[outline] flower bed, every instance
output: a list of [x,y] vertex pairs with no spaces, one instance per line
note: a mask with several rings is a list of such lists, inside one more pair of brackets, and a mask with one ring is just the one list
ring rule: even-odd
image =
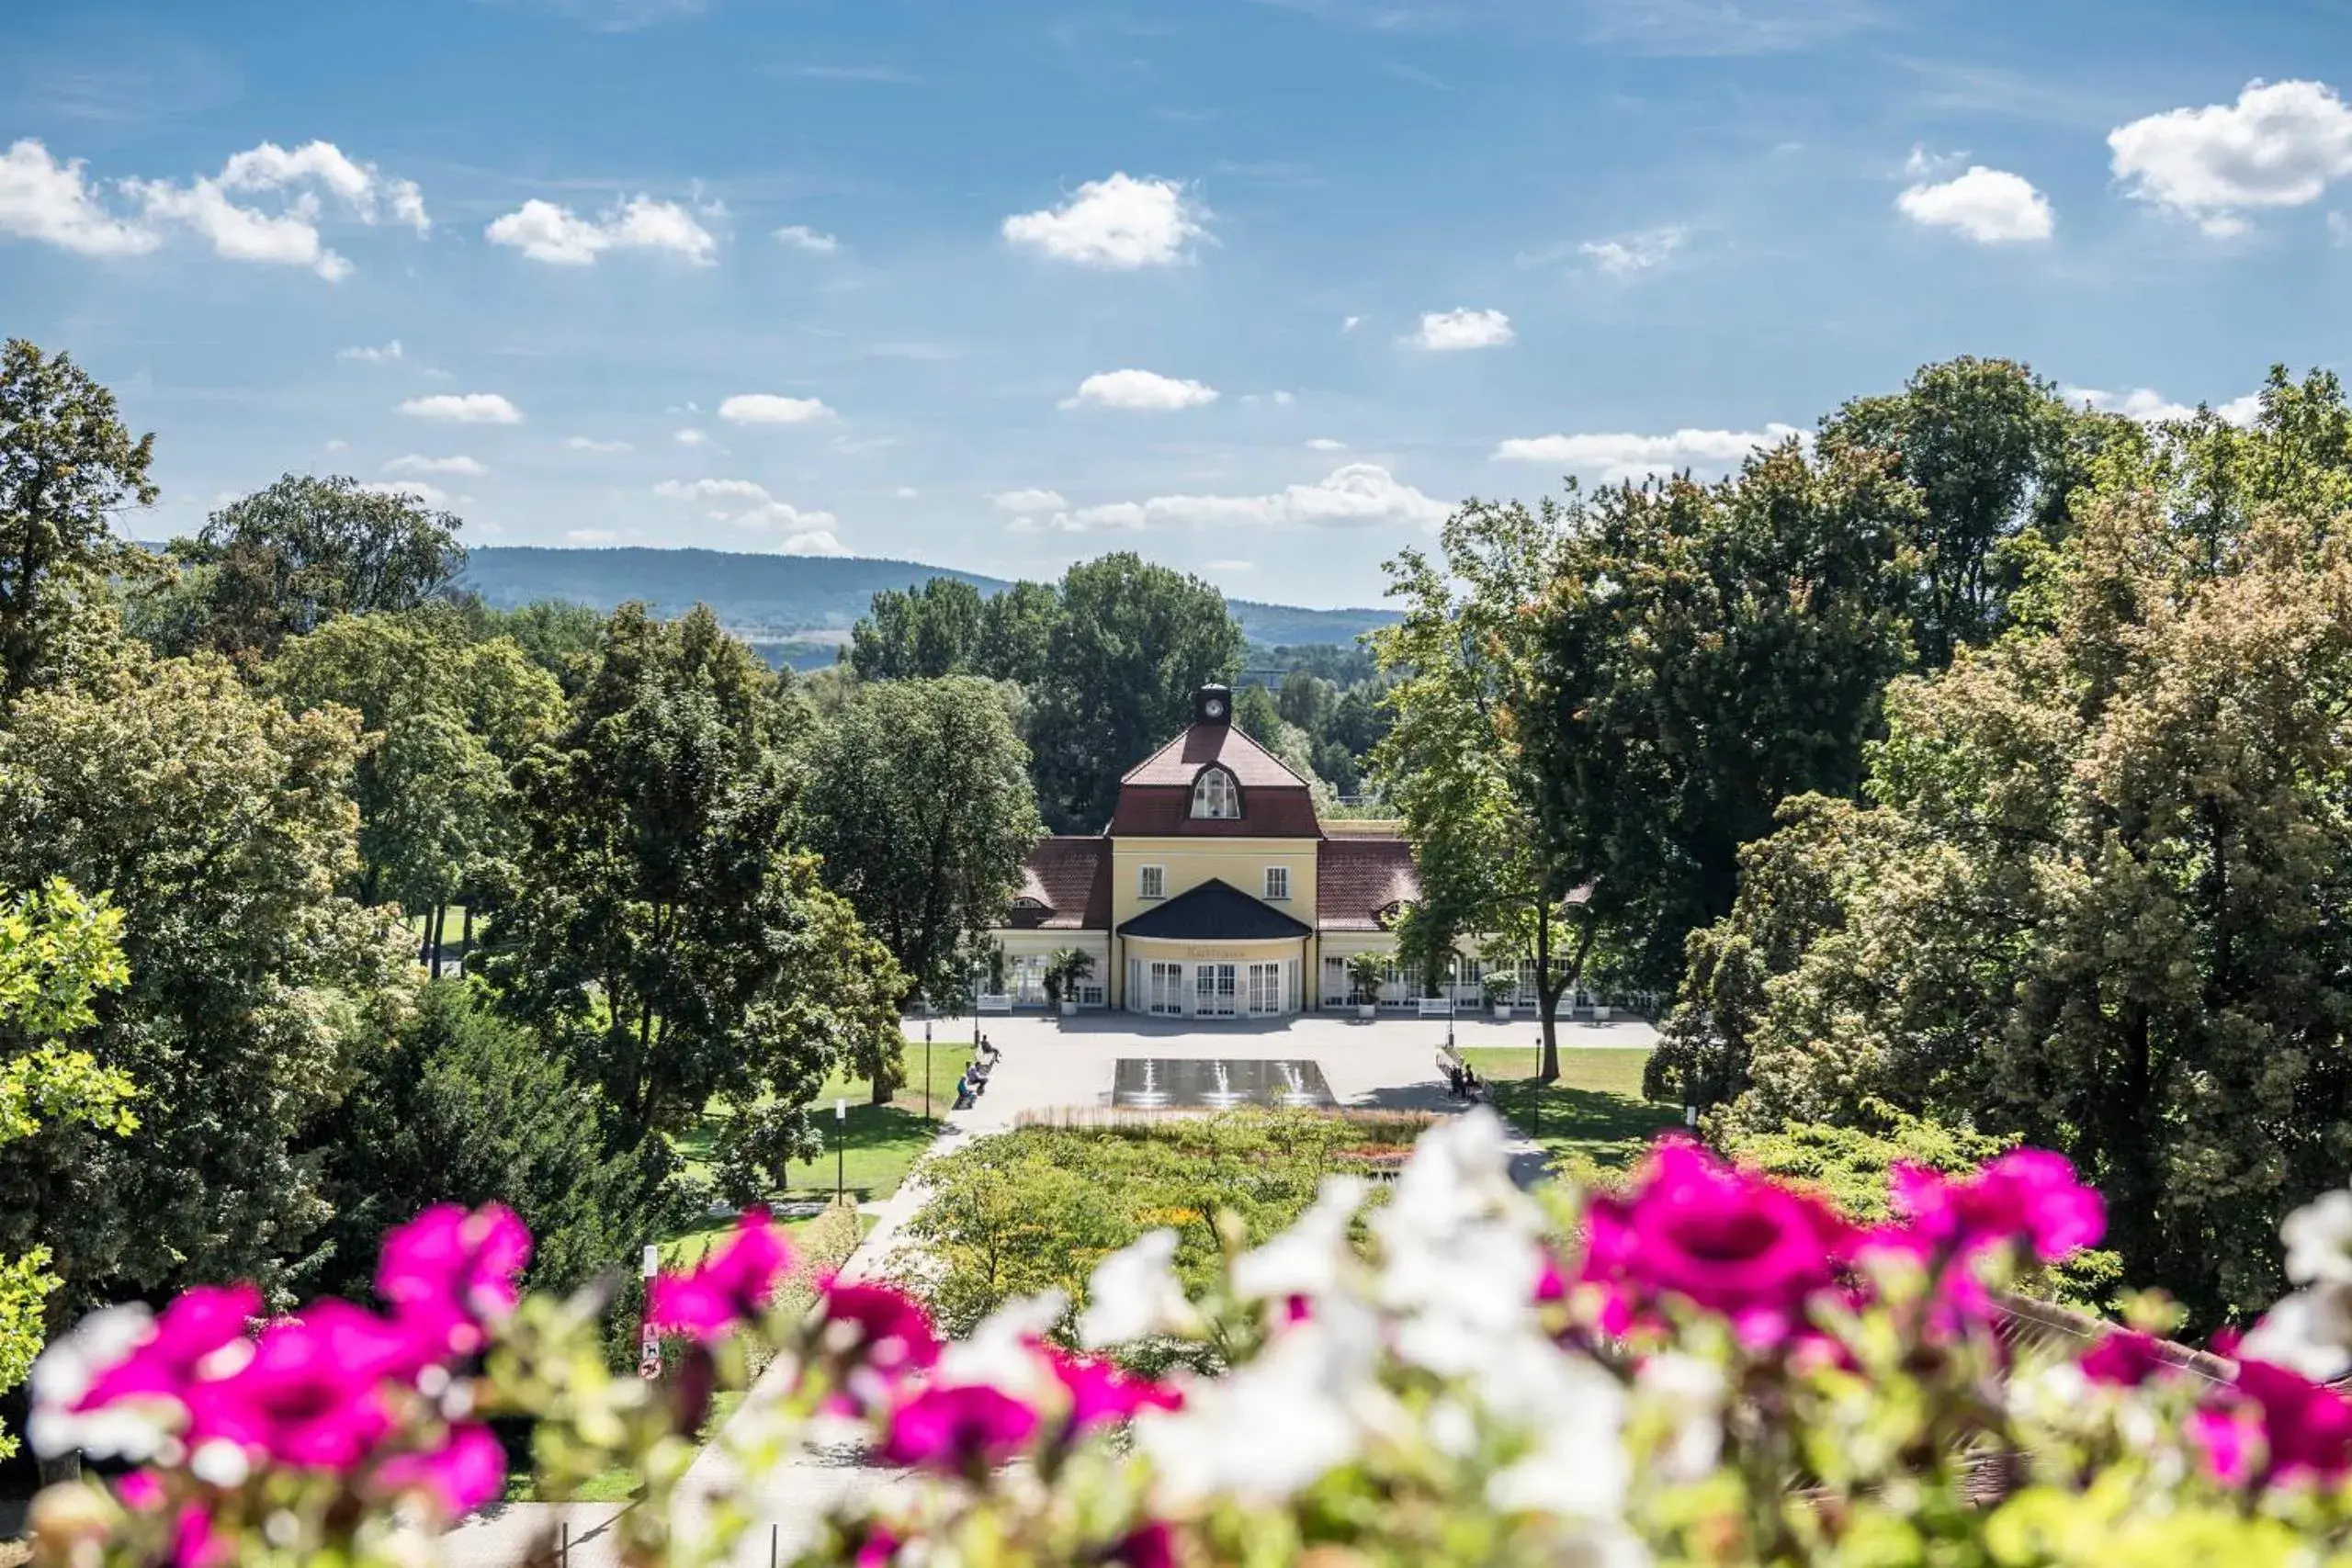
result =
[[[511,1282],[528,1242],[503,1212],[433,1211],[387,1239],[378,1310],[329,1301],[254,1332],[249,1290],[191,1291],[157,1315],[113,1308],[51,1348],[36,1372],[33,1442],[130,1460],[130,1474],[51,1489],[36,1506],[40,1551],[56,1564],[417,1563],[453,1517],[498,1489],[500,1456],[479,1420],[506,1410],[537,1416],[538,1463],[558,1475],[631,1462],[649,1479],[647,1500],[614,1521],[615,1548],[631,1568],[720,1562],[742,1546],[750,1512],[677,1495],[691,1436],[717,1392],[742,1386],[755,1349],[792,1369],[780,1399],[750,1404],[722,1435],[747,1488],[813,1432],[857,1435],[922,1483],[836,1505],[799,1562],[888,1568],[951,1564],[1499,1563],[2263,1565],[2342,1562],[2352,1541],[2352,1405],[2319,1381],[2352,1364],[2352,1193],[2334,1194],[2288,1223],[2288,1273],[2303,1284],[2223,1360],[2188,1361],[2154,1337],[2164,1306],[2143,1298],[2129,1324],[2020,1335],[2000,1297],[2009,1280],[2099,1239],[2103,1208],[2057,1156],[2014,1150],[1967,1175],[1898,1168],[1891,1217],[1872,1225],[1685,1144],[1662,1144],[1624,1189],[1591,1199],[1571,1246],[1507,1177],[1499,1123],[1481,1112],[1430,1131],[1385,1205],[1338,1175],[1291,1225],[1261,1239],[1224,1224],[1214,1276],[1192,1288],[1176,1272],[1177,1232],[1152,1230],[1097,1262],[1071,1347],[1056,1342],[1071,1303],[1056,1294],[1014,1297],[952,1341],[912,1297],[888,1286],[823,1282],[811,1313],[778,1302],[790,1250],[763,1220],[651,1293],[654,1321],[688,1347],[683,1375],[665,1386],[605,1373],[589,1303],[519,1297]],[[1214,1348],[1221,1376],[1135,1377],[1102,1355],[1148,1342]]]

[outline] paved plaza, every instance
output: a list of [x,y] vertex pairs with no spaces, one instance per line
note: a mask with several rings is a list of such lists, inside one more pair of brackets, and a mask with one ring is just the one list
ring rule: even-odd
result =
[[[1445,1020],[1384,1018],[1367,1022],[1327,1014],[1248,1021],[1154,1021],[1124,1014],[1083,1013],[1069,1019],[1024,1015],[985,1017],[978,1026],[1001,1054],[983,1097],[965,1111],[948,1111],[933,1155],[1015,1125],[1023,1112],[1111,1106],[1117,1062],[1137,1058],[1313,1062],[1340,1107],[1450,1112],[1463,1108],[1447,1095],[1438,1060],[1449,1029]],[[441,1559],[452,1568],[512,1568],[554,1562],[550,1547],[560,1521],[571,1526],[569,1568],[607,1568],[617,1562],[608,1526],[626,1505],[508,1505],[477,1518],[444,1540]],[[767,1562],[772,1548],[786,1558],[827,1507],[844,1496],[898,1483],[903,1473],[862,1463],[854,1453],[818,1453],[779,1467],[760,1479],[751,1499],[760,1525],[745,1536],[738,1560],[750,1568]],[[901,1227],[924,1201],[919,1169],[893,1198],[874,1207],[875,1227],[842,1272],[852,1280],[888,1274]],[[1648,1024],[1630,1020],[1604,1024],[1563,1022],[1557,1026],[1562,1050],[1650,1047],[1656,1035]],[[1532,1047],[1541,1043],[1534,1020],[1461,1019],[1453,1025],[1458,1048]],[[686,1477],[684,1507],[737,1484],[719,1443],[699,1455]],[[940,1045],[969,1044],[973,1021],[967,1018],[933,1021],[933,1041]],[[1540,1157],[1532,1142],[1513,1137],[1514,1169],[1527,1181],[1540,1172]],[[747,1399],[758,1401],[769,1390],[756,1387]],[[910,1029],[919,1055],[922,1026]]]

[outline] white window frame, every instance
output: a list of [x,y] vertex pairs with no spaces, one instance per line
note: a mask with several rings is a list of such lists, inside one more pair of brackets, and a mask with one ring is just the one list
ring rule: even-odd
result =
[[1212,763],[1203,768],[1196,778],[1193,792],[1190,815],[1195,819],[1222,820],[1238,820],[1242,816],[1239,788],[1230,771],[1219,764]]
[[1165,866],[1151,864],[1138,866],[1137,896],[1139,899],[1155,901],[1166,898],[1166,876]]
[[1264,873],[1264,900],[1270,902],[1288,901],[1290,897],[1290,868],[1285,865],[1266,866]]

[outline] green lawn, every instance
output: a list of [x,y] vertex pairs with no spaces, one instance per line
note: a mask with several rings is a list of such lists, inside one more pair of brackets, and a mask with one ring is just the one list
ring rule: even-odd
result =
[[[819,1158],[789,1166],[786,1189],[769,1195],[774,1200],[831,1199],[835,1193],[837,1168],[835,1138],[840,1138],[838,1175],[846,1195],[853,1201],[878,1201],[895,1193],[908,1171],[941,1131],[941,1120],[952,1105],[955,1084],[972,1055],[969,1044],[934,1043],[931,1053],[931,1117],[923,1116],[923,1047],[919,1038],[909,1043],[906,1058],[910,1079],[886,1106],[871,1105],[869,1081],[838,1073],[825,1084],[812,1109],[827,1147]],[[696,1130],[676,1140],[692,1173],[707,1174],[709,1157],[725,1114],[715,1106]],[[846,1121],[837,1121],[833,1111],[835,1100],[846,1101]]]
[[1643,1049],[1561,1049],[1562,1077],[1548,1087],[1534,1083],[1540,1055],[1534,1048],[1473,1048],[1462,1052],[1466,1061],[1491,1087],[1493,1103],[1519,1128],[1535,1137],[1546,1152],[1551,1168],[1565,1174],[1589,1169],[1610,1173],[1629,1168],[1657,1132],[1680,1124],[1680,1107],[1643,1099],[1642,1074],[1649,1052]]

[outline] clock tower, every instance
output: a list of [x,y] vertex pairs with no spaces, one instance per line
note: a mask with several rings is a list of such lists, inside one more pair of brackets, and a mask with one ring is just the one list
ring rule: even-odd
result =
[[1193,705],[1193,720],[1197,724],[1220,726],[1229,724],[1231,716],[1231,694],[1229,688],[1220,683],[1208,683],[1196,690]]

